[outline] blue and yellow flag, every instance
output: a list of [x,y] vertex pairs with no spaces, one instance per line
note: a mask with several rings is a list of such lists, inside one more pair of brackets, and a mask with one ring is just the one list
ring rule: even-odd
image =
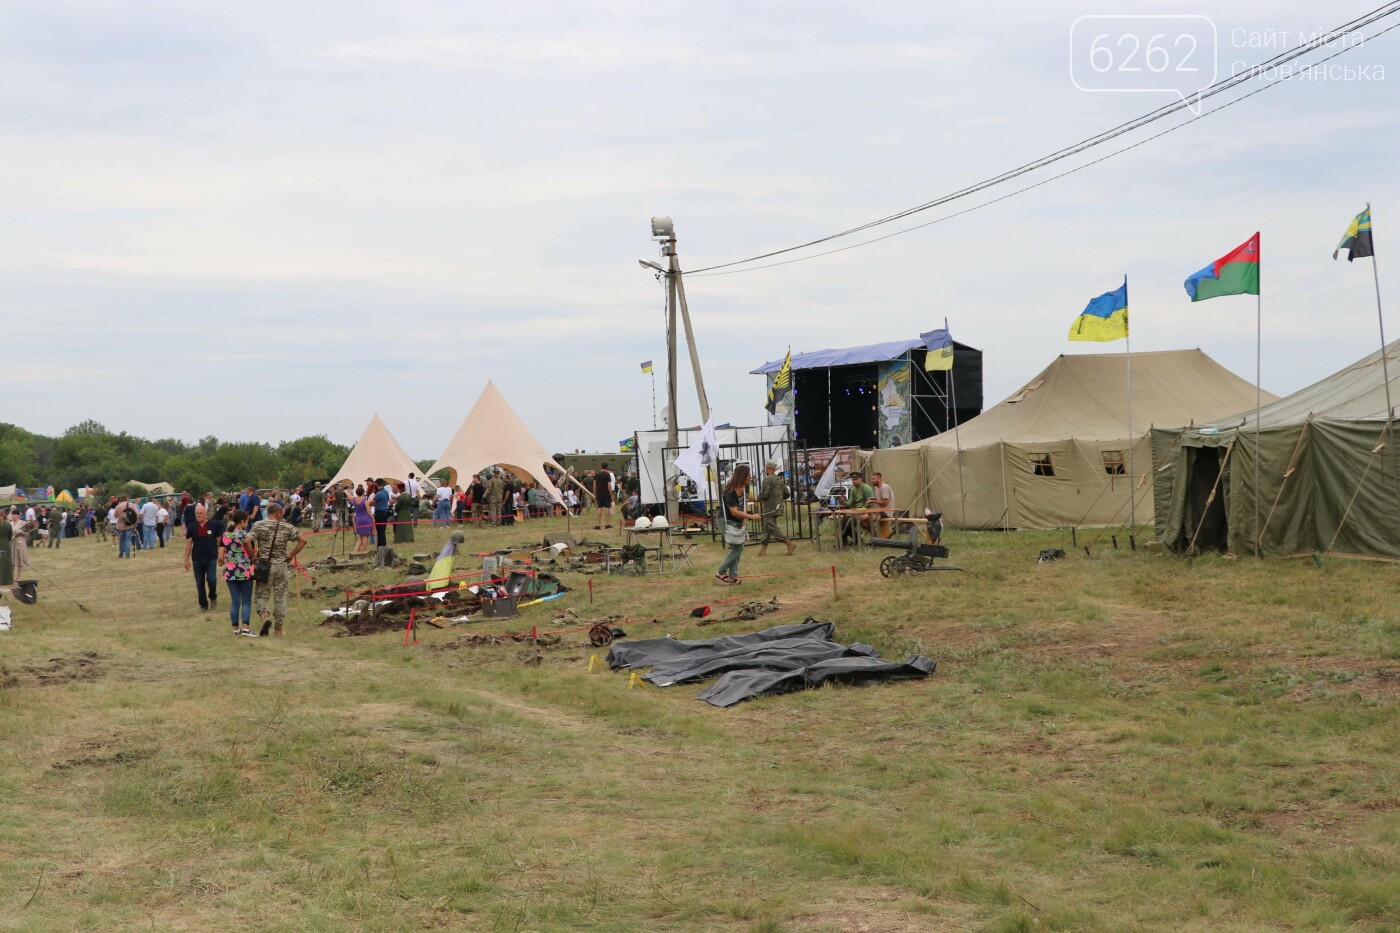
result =
[[644,374],[649,374],[653,373],[653,361],[649,360],[641,363],[641,372]]
[[1123,286],[1092,299],[1071,326],[1068,339],[1072,341],[1090,341],[1103,342],[1124,339],[1128,336],[1128,299],[1127,280],[1125,275]]
[[635,453],[636,447],[636,441],[635,436],[622,439],[619,442],[619,452],[626,454]]
[[954,363],[954,346],[949,330],[944,328],[921,334],[927,350],[925,365],[925,371],[951,371]]

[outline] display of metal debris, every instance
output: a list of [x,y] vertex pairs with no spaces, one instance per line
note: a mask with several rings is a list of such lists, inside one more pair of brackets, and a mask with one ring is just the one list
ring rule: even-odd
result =
[[606,659],[612,670],[652,668],[642,679],[661,687],[720,678],[697,697],[722,708],[765,693],[779,694],[835,683],[863,684],[872,682],[926,678],[936,670],[935,660],[914,654],[901,663],[884,660],[872,646],[859,643],[845,645],[834,641],[834,624],[809,618],[802,623],[778,626],[757,632],[699,640],[661,638],[613,644]]

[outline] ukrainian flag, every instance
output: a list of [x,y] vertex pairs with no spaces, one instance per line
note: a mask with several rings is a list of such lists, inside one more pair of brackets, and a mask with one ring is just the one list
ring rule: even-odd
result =
[[1090,341],[1103,342],[1124,339],[1128,336],[1128,301],[1127,280],[1125,275],[1123,286],[1092,299],[1071,327],[1068,339],[1072,341]]
[[650,360],[640,363],[642,374],[649,374],[653,373],[653,361]]

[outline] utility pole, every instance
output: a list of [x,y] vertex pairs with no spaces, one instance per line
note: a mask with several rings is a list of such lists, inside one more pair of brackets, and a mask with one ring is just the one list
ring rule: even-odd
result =
[[[665,267],[649,260],[638,260],[641,267],[652,269],[665,276],[667,301],[666,316],[667,340],[667,447],[672,450],[679,448],[677,393],[677,322],[678,310],[683,323],[702,421],[706,424],[710,419],[710,409],[704,386],[698,353],[688,309],[677,251],[673,221],[668,217],[652,217],[651,222],[653,239],[661,243],[661,256],[668,260]],[[675,486],[668,482],[665,494],[668,519],[675,519],[679,513]]]
[[[677,363],[677,283],[678,259],[673,225],[668,217],[653,217],[652,222],[652,238],[661,240],[661,255],[669,260],[666,275],[667,297],[666,333],[667,351],[667,448],[673,452],[678,448]],[[676,520],[679,513],[676,486],[674,482],[665,481],[665,504],[668,521]],[[666,471],[663,465],[663,478]]]

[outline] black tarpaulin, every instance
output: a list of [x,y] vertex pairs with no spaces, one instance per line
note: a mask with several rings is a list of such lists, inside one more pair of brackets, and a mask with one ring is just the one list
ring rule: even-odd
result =
[[808,619],[803,623],[778,626],[758,632],[702,640],[652,639],[612,646],[607,661],[613,669],[653,668],[644,679],[658,686],[669,686],[724,675],[698,697],[723,708],[764,693],[784,693],[832,682],[863,683],[872,681],[923,678],[934,672],[937,662],[922,656],[911,656],[903,663],[884,661],[873,647],[859,643],[846,645],[834,641],[834,624]]

